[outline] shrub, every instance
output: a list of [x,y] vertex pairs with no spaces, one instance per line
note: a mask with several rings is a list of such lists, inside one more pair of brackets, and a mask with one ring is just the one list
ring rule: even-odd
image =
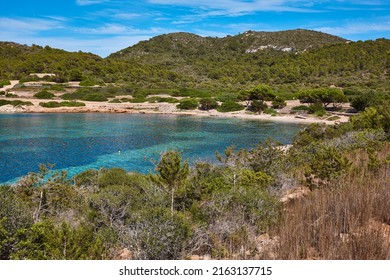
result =
[[322,104],[318,102],[315,103],[309,106],[309,108],[308,112],[314,114],[319,117],[320,117],[326,114],[326,112]]
[[129,183],[129,176],[126,171],[120,168],[113,168],[109,169],[103,169],[98,179],[98,183],[99,187],[106,187],[114,185],[120,185],[118,186],[130,184]]
[[199,109],[204,110],[209,110],[214,109],[218,107],[218,105],[217,101],[211,98],[202,98],[199,102],[200,107],[199,108]]
[[93,86],[97,84],[95,81],[89,80],[84,80],[80,82],[80,86]]
[[197,108],[198,106],[198,101],[196,99],[190,98],[189,99],[185,99],[181,100],[179,104],[178,103],[177,108],[184,110],[192,110]]
[[253,100],[251,103],[251,104],[248,109],[248,110],[253,112],[260,113],[269,107],[268,106],[263,100]]
[[50,99],[54,97],[55,95],[52,93],[48,91],[44,90],[39,92],[35,94],[34,93],[34,97],[38,98],[39,99]]
[[297,111],[309,111],[310,107],[309,109],[309,106],[305,105],[301,105],[297,106],[294,106],[292,109],[292,110]]
[[287,104],[285,99],[281,97],[276,97],[272,102],[272,108],[276,109],[280,109],[285,107]]
[[65,101],[61,102],[52,101],[48,102],[42,102],[38,104],[41,106],[46,108],[50,108],[67,107],[81,107],[85,106],[85,103],[81,102],[73,101]]
[[6,100],[0,100],[0,106],[8,105],[19,106],[23,105],[27,106],[31,106],[34,104],[28,101],[14,100],[10,101]]
[[234,102],[238,101],[238,95],[235,93],[223,93],[218,95],[217,100],[221,102],[233,101]]
[[13,98],[18,97],[18,95],[10,93],[6,93],[5,96],[9,98]]
[[92,94],[87,94],[83,100],[88,101],[97,101],[101,102],[104,101],[108,101],[107,97],[100,93],[90,93]]
[[136,246],[140,249],[137,257],[138,259],[159,260],[169,260],[180,259],[183,257],[181,254],[190,235],[191,231],[190,226],[183,215],[180,213],[171,213],[167,208],[157,208],[146,211],[139,221],[135,223],[133,232],[137,233],[135,237]]
[[264,110],[264,113],[267,114],[274,116],[276,116],[277,112],[272,108],[268,108]]
[[241,104],[231,101],[226,101],[228,102],[223,102],[220,107],[217,108],[217,111],[221,112],[225,112],[240,111],[244,109],[244,105],[243,107]]

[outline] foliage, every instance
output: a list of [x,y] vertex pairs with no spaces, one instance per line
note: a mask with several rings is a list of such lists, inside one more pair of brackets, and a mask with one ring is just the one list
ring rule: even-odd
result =
[[222,112],[230,112],[243,110],[244,108],[245,107],[240,104],[232,101],[225,101],[227,102],[223,102],[220,107],[217,108],[217,111]]
[[9,105],[11,105],[15,107],[18,106],[31,106],[34,104],[29,101],[13,100],[12,101],[0,99],[0,106]]
[[156,167],[157,175],[152,177],[155,181],[163,186],[171,195],[171,211],[173,214],[174,206],[174,199],[175,193],[180,184],[187,179],[189,173],[189,169],[188,162],[181,163],[181,156],[179,152],[175,151],[169,151],[162,154],[159,162]]
[[190,110],[197,109],[198,107],[198,101],[196,99],[190,98],[188,99],[184,99],[180,100],[179,105],[178,103],[177,108],[184,110]]
[[280,109],[284,108],[287,105],[286,100],[282,97],[277,96],[272,102],[272,108],[276,109]]
[[216,109],[218,106],[218,104],[216,100],[211,98],[203,98],[199,100],[199,109],[202,110],[207,110],[207,111],[212,109]]
[[251,102],[251,104],[248,108],[248,110],[253,112],[260,113],[264,111],[264,110],[268,108],[268,106],[264,101],[260,100],[255,100]]
[[96,93],[97,94],[93,93],[90,93],[92,94],[88,94],[81,100],[90,101],[97,101],[101,102],[104,101],[108,101],[107,97],[102,94]]
[[81,107],[85,106],[85,103],[81,102],[73,101],[65,101],[59,102],[55,101],[51,101],[49,102],[42,102],[38,104],[41,106],[46,108],[50,108],[67,107]]
[[38,98],[39,99],[52,99],[55,95],[52,93],[48,91],[44,90],[39,92],[35,94],[34,93],[34,97]]
[[325,109],[327,108],[329,104],[333,103],[333,107],[335,108],[340,103],[347,102],[348,100],[347,98],[342,91],[336,88],[319,88],[317,89],[313,89],[301,91],[298,97],[301,102],[303,103],[307,103],[314,104],[321,103]]

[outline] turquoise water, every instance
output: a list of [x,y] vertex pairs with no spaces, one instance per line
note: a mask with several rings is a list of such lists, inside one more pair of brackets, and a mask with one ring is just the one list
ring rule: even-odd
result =
[[124,114],[0,114],[0,183],[13,182],[18,178],[32,172],[38,171],[38,164],[55,163],[55,170],[65,170],[72,176],[87,169],[106,167],[120,167],[130,171],[147,173],[154,170],[153,162],[158,160],[161,152],[172,149],[182,151],[182,157],[193,163],[198,160],[206,160],[215,161],[215,151],[223,152],[226,147],[233,145],[240,147],[250,147],[269,137],[286,144],[291,143],[293,136],[302,129],[303,125],[232,119],[181,116]]

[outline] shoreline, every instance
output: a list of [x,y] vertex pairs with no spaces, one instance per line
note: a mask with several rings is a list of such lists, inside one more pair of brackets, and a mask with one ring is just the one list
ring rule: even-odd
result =
[[[112,103],[90,102],[83,102],[87,105],[84,107],[69,107],[45,108],[35,104],[37,100],[29,99],[20,99],[20,100],[33,102],[34,106],[20,106],[14,107],[11,105],[5,105],[0,107],[0,113],[3,114],[25,113],[30,114],[38,113],[43,114],[70,113],[95,113],[118,114],[143,114],[166,115],[205,117],[222,118],[231,118],[264,121],[290,123],[300,124],[323,123],[330,125],[349,121],[349,116],[337,115],[338,119],[336,120],[327,120],[330,116],[319,118],[312,116],[303,116],[286,113],[278,113],[275,117],[265,113],[258,114],[250,113],[246,111],[241,111],[221,113],[215,110],[206,111],[202,111],[198,109],[194,110],[181,110],[177,109],[175,104],[167,103]],[[46,102],[49,100],[40,100],[37,102]]]

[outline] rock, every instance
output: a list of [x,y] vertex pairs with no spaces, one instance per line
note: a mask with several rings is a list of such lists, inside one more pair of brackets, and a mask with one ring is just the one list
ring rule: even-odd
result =
[[303,186],[289,190],[286,194],[281,197],[280,202],[286,204],[292,201],[303,197],[309,194],[310,193],[310,189],[306,187]]

